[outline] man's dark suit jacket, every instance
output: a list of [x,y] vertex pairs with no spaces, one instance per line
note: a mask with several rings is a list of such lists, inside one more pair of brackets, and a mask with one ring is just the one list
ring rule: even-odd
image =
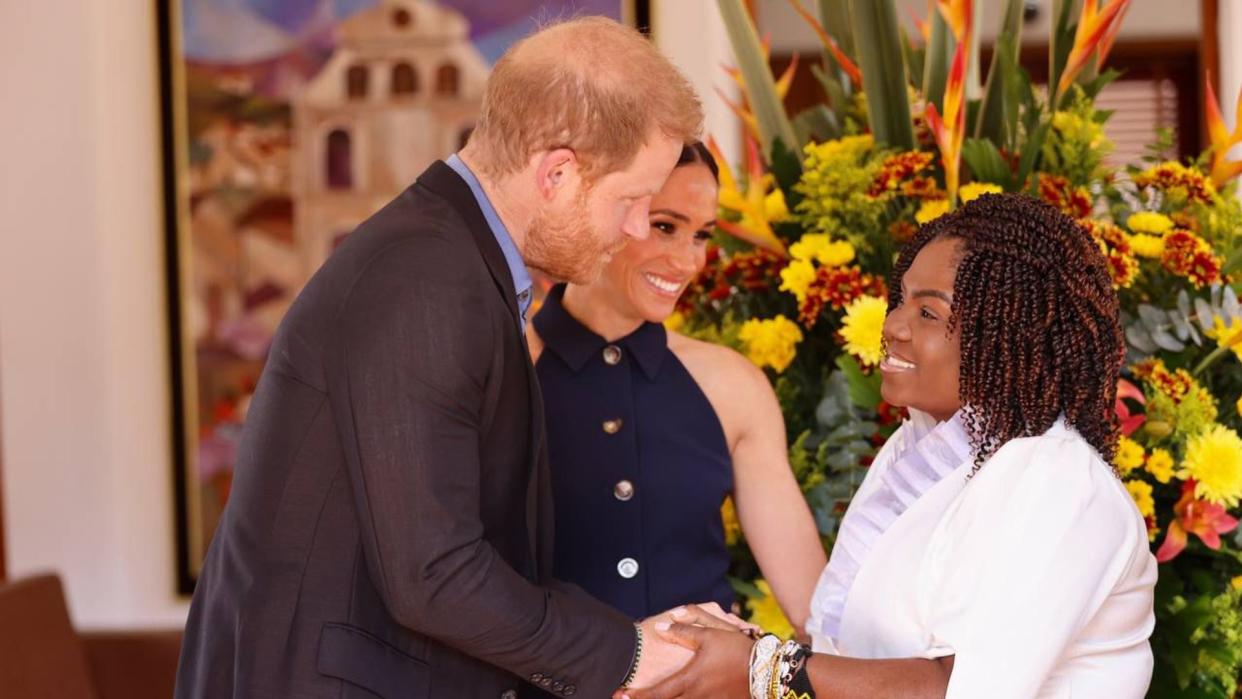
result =
[[621,683],[634,654],[633,623],[577,589],[551,580],[551,501],[537,383],[520,330],[513,283],[501,251],[468,187],[448,166],[437,161],[414,185],[360,226],[313,277],[281,323],[248,413],[230,498],[198,582],[186,630],[175,695],[180,699],[243,697],[469,697],[508,698],[524,680],[563,696],[606,697]]

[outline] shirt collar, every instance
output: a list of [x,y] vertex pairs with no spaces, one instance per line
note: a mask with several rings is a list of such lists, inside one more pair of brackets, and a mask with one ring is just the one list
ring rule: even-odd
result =
[[532,322],[546,348],[554,352],[574,372],[578,374],[590,360],[603,361],[603,349],[610,344],[623,348],[622,361],[628,356],[632,356],[647,378],[653,380],[657,377],[667,351],[667,337],[665,329],[661,324],[645,322],[630,334],[612,343],[597,335],[576,319],[563,306],[563,295],[566,287],[562,283],[550,291]]
[[478,179],[465,163],[456,153],[444,161],[466,182],[475,198],[486,221],[502,252],[514,283],[514,291],[524,330],[527,314],[532,304],[532,278],[511,236],[482,187]]

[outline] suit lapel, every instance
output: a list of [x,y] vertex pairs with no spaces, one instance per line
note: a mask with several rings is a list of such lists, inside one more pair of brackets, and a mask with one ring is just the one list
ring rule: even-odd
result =
[[[549,487],[549,480],[543,472],[547,469],[544,436],[544,422],[543,405],[538,381],[524,337],[518,337],[522,349],[528,386],[530,427],[526,505],[526,519],[531,569],[525,572],[533,579],[551,575],[551,546],[539,534],[551,531],[551,497],[541,497],[541,493]],[[470,188],[453,169],[441,161],[436,161],[419,177],[418,182],[450,203],[463,218],[489,270],[495,285],[512,317],[513,329],[520,333],[520,314],[515,296],[515,285],[503,253]]]
[[519,313],[515,296],[515,285],[503,253],[474,196],[468,185],[447,165],[441,161],[436,161],[419,177],[418,182],[448,201],[463,218],[489,270],[494,282],[513,318],[518,323]]

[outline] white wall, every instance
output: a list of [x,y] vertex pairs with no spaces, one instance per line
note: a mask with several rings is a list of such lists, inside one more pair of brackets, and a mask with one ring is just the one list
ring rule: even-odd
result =
[[2,398],[5,532],[10,576],[55,569],[64,579],[74,621],[84,628],[177,625],[184,620],[185,604],[174,596],[174,549],[159,170],[157,77],[153,3],[85,0],[26,1],[0,3],[0,154],[0,371]]
[[741,128],[738,121],[713,88],[719,88],[734,101],[738,100],[738,87],[723,71],[722,66],[735,64],[731,46],[715,0],[657,0],[653,5],[652,29],[656,42],[698,90],[705,109],[705,134],[714,137],[728,161],[736,166],[741,156]]
[[[0,154],[0,367],[0,387],[7,567],[12,577],[53,569],[63,576],[74,620],[82,628],[172,626],[183,623],[188,602],[175,596],[173,506],[161,195],[155,19],[151,3],[94,0],[0,1]],[[656,2],[659,41],[703,94],[710,132],[736,157],[739,127],[710,86],[730,87],[719,66],[732,58],[713,0]]]
[[[1242,0],[1220,0],[1217,31],[1220,50],[1220,72],[1218,98],[1226,124],[1231,130],[1237,127],[1235,116],[1239,93],[1242,88]],[[1242,144],[1232,150],[1232,159],[1242,159]]]

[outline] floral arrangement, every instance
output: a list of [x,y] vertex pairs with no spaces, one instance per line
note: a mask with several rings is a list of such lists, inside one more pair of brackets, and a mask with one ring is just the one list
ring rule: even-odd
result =
[[[824,42],[823,65],[813,68],[828,101],[791,118],[781,104],[793,70],[774,80],[766,53],[740,0],[719,0],[740,64],[728,72],[743,86],[744,101],[731,104],[748,131],[744,171],[735,173],[720,156],[722,229],[703,273],[687,292],[669,325],[692,335],[732,345],[768,372],[781,403],[791,441],[790,460],[827,547],[877,448],[901,421],[901,412],[880,400],[878,371],[888,278],[896,253],[918,226],[986,192],[1024,192],[1052,203],[1089,229],[1107,259],[1121,303],[1129,354],[1115,409],[1124,435],[1114,465],[1145,519],[1161,574],[1156,596],[1155,673],[1151,696],[1235,697],[1242,668],[1242,396],[1242,211],[1236,180],[1242,168],[1226,154],[1242,140],[1242,107],[1229,133],[1208,81],[1206,110],[1212,146],[1193,161],[1169,160],[1170,134],[1154,135],[1149,158],[1121,169],[1108,166],[1107,112],[1095,108],[1094,97],[1118,74],[1103,67],[1130,0],[1054,4],[1050,90],[1039,92],[1018,64],[1021,3],[1008,0],[986,84],[971,84],[979,63],[974,33],[978,9],[971,0],[937,0],[918,43],[897,28],[892,0],[819,0],[819,15],[790,0]],[[734,557],[735,586],[758,623],[792,633],[761,579],[727,502],[723,514]]]

